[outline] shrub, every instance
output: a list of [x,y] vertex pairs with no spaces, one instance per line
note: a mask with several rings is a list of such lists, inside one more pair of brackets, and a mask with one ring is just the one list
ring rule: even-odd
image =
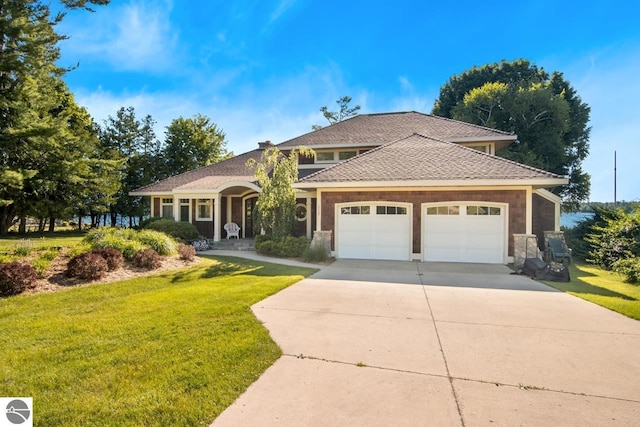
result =
[[201,251],[208,250],[209,248],[209,243],[206,239],[203,239],[199,240],[194,240],[191,244],[194,248],[197,251]]
[[94,249],[91,253],[101,256],[106,262],[108,271],[114,271],[118,269],[123,266],[124,262],[124,258],[123,254],[119,250],[112,248],[104,248],[100,249]]
[[16,295],[33,286],[34,283],[37,278],[37,274],[31,265],[30,265],[16,261],[8,263],[0,264],[0,296],[5,296]]
[[141,268],[152,270],[160,267],[162,263],[160,255],[156,251],[152,249],[147,248],[136,252],[133,258],[132,262],[136,267]]
[[179,256],[181,260],[189,261],[193,261],[195,258],[196,251],[194,246],[190,245],[180,244],[178,248],[178,250]]
[[619,259],[613,263],[613,271],[625,277],[625,281],[631,283],[636,283],[640,282],[640,257],[631,257],[633,258]]
[[317,244],[309,247],[305,249],[302,255],[303,260],[309,262],[323,262],[329,259],[329,254],[323,244]]
[[179,221],[177,222],[172,219],[165,218],[150,223],[146,228],[147,229],[163,232],[175,238],[185,241],[194,240],[199,237],[199,233],[193,224],[186,222]]
[[107,261],[100,255],[89,252],[75,256],[67,264],[67,276],[91,280],[97,279],[101,278],[108,269]]
[[137,239],[143,244],[154,250],[161,255],[170,255],[176,253],[176,242],[168,235],[158,231],[148,229],[146,230],[141,230],[137,235]]
[[14,251],[14,255],[19,256],[26,256],[30,254],[33,249],[34,246],[32,241],[28,239],[21,239],[17,244],[16,242],[16,247]]
[[162,220],[167,218],[161,217],[148,217],[150,218],[143,219],[139,224],[136,229],[144,229],[148,228],[148,225],[154,222]]
[[608,212],[603,218],[605,225],[593,225],[591,234],[586,237],[592,248],[589,254],[589,261],[607,270],[612,270],[616,261],[640,256],[640,208],[634,214],[628,214],[620,209],[617,210]]
[[301,257],[304,251],[309,247],[310,241],[305,237],[299,237],[287,236],[281,241],[260,239],[255,243],[256,251],[261,254],[278,257]]

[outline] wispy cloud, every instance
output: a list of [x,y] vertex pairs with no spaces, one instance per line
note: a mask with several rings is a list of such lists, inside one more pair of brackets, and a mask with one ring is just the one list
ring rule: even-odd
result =
[[[176,48],[178,40],[178,31],[171,26],[170,16],[172,1],[154,1],[134,0],[121,5],[114,4],[100,10],[99,13],[71,16],[71,21],[62,25],[72,25],[74,29],[73,37],[65,43],[66,56],[72,58],[77,55],[79,60],[89,57],[92,61],[108,63],[113,69],[123,71],[164,71],[176,61]],[[86,21],[84,25],[77,25],[80,19]]]
[[282,17],[296,2],[296,0],[279,0],[277,5],[275,9],[271,13],[268,21],[265,28],[266,29]]

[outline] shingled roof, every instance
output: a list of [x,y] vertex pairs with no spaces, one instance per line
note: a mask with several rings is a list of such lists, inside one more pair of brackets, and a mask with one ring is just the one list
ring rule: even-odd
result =
[[279,149],[292,148],[300,146],[314,147],[318,146],[355,144],[370,145],[382,145],[416,133],[427,136],[453,142],[459,142],[469,140],[489,140],[493,139],[507,143],[516,139],[515,135],[501,131],[441,117],[411,111],[407,112],[369,114],[359,115],[284,142],[278,145]]
[[247,160],[252,159],[259,161],[262,153],[265,150],[257,149],[246,153],[206,166],[168,178],[153,184],[142,187],[130,193],[132,195],[147,195],[153,193],[170,193],[177,190],[212,190],[227,182],[236,181],[255,182],[254,171],[246,167]]
[[359,186],[365,183],[378,185],[391,182],[408,186],[427,183],[431,185],[466,182],[470,185],[475,185],[481,182],[496,183],[500,181],[525,181],[529,184],[534,182],[542,186],[566,185],[567,180],[561,176],[455,144],[418,134],[413,135],[382,146],[301,179],[295,186],[299,188],[313,188],[330,185]]

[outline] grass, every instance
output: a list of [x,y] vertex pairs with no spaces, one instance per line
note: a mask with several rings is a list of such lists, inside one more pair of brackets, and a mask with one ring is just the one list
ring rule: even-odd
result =
[[74,246],[80,243],[85,235],[85,233],[77,232],[57,232],[52,234],[39,234],[33,233],[25,235],[11,235],[7,237],[0,238],[0,252],[12,252],[21,247],[23,243],[20,241],[29,241],[33,247],[34,250],[46,249],[54,247],[63,247]]
[[597,267],[583,264],[572,263],[570,269],[571,281],[566,283],[560,282],[544,282],[548,285],[594,303],[640,321],[640,285],[625,283],[622,276],[601,269]]
[[0,323],[4,332],[0,335],[0,389],[5,396],[33,396],[37,424],[51,426],[100,425],[207,425],[229,405],[281,355],[280,350],[250,310],[251,305],[313,273],[313,269],[296,268],[227,257],[207,258],[197,266],[153,276],[60,291],[55,293],[12,297],[0,301]]

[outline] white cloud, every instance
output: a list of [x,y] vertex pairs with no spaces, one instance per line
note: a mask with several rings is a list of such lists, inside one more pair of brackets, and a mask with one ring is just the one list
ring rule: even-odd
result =
[[268,21],[265,28],[266,29],[282,17],[296,2],[296,0],[279,0],[277,5],[275,9],[271,13]]
[[[170,16],[172,1],[155,1],[133,0],[122,5],[110,5],[92,14],[75,15],[69,18],[69,22],[63,21],[63,28],[73,28],[72,38],[64,44],[66,56],[72,58],[77,56],[81,61],[88,56],[91,61],[108,63],[113,69],[121,71],[163,71],[176,62],[176,48],[178,40],[178,31],[171,26]],[[84,20],[82,25],[79,20]]]

